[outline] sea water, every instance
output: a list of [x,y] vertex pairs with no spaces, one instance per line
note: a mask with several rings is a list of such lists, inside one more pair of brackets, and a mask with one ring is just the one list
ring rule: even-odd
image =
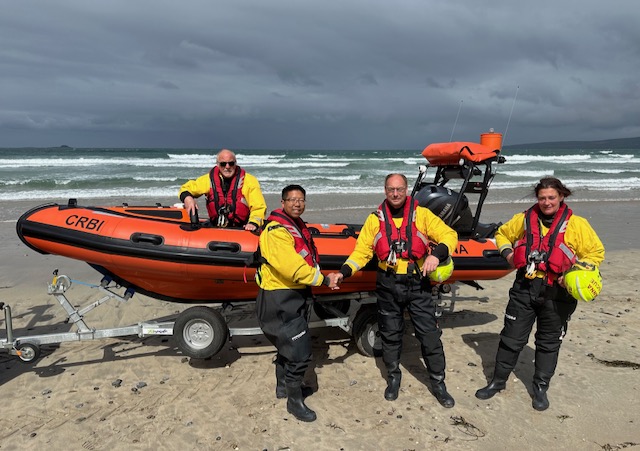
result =
[[[186,181],[207,173],[215,163],[215,151],[208,149],[62,148],[0,148],[0,201],[43,201],[64,202],[68,199],[113,198],[116,204],[132,197],[142,198],[152,203],[169,198],[176,200],[180,186]],[[420,166],[428,163],[419,150],[352,150],[338,151],[316,150],[253,150],[235,149],[239,165],[258,178],[264,194],[278,194],[285,185],[294,183],[302,185],[310,195],[355,194],[381,194],[385,175],[391,172],[405,173],[412,187]],[[501,152],[506,161],[499,165],[486,203],[531,202],[533,185],[543,176],[550,175],[560,178],[574,193],[573,199],[587,201],[616,200],[640,200],[640,149],[618,150],[510,150],[506,148]],[[426,179],[432,179],[436,169],[428,168]]]

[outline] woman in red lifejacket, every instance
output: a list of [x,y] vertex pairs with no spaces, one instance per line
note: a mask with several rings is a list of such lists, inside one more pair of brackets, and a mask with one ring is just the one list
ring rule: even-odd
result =
[[568,322],[577,305],[577,300],[571,297],[565,288],[563,274],[578,261],[597,266],[604,260],[604,246],[586,219],[573,214],[571,210],[563,201],[572,193],[561,181],[553,177],[544,177],[535,187],[536,204],[526,211],[518,214],[499,228],[495,236],[496,243],[503,257],[517,269],[516,278],[509,292],[509,300],[505,313],[504,326],[497,352],[493,377],[489,384],[475,392],[478,399],[489,399],[506,387],[506,382],[516,363],[520,352],[527,343],[534,323],[537,322],[535,341],[535,369],[533,379],[533,397],[532,406],[537,410],[546,410],[549,405],[547,394],[549,383],[556,369],[560,347],[567,330]]

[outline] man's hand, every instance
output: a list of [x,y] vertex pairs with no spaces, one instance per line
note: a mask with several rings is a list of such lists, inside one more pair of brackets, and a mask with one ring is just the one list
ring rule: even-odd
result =
[[428,255],[425,259],[423,266],[422,271],[423,276],[425,277],[430,273],[434,271],[435,271],[439,264],[439,259],[433,255]]
[[184,200],[184,207],[187,211],[190,217],[191,216],[195,214],[197,210],[197,206],[196,201],[192,196],[187,196]]
[[326,276],[329,281],[329,288],[333,290],[338,290],[340,289],[338,285],[340,284],[343,279],[343,275],[340,273],[331,273]]
[[253,231],[257,230],[257,226],[255,224],[251,223],[248,223],[244,225],[244,228],[245,230],[253,232]]

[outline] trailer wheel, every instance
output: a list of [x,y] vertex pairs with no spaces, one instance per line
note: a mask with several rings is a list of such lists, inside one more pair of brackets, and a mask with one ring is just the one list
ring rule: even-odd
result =
[[359,352],[368,357],[378,357],[382,355],[382,348],[381,341],[378,330],[377,309],[375,305],[361,307],[354,319],[352,329],[352,334]]
[[351,304],[351,300],[340,300],[338,301],[316,302],[313,303],[313,308],[314,312],[319,318],[323,320],[327,319],[336,318],[337,316],[324,307],[329,306],[337,310],[343,315],[340,316],[346,316],[350,308]]
[[32,343],[23,343],[19,345],[16,348],[19,353],[18,356],[21,362],[26,363],[30,363],[36,360],[40,357],[40,352],[41,354],[40,348],[36,345]]
[[179,349],[186,355],[190,357],[202,359],[210,358],[219,352],[227,341],[229,332],[226,322],[220,313],[212,308],[201,306],[195,306],[187,309],[178,316],[174,325],[174,335]]

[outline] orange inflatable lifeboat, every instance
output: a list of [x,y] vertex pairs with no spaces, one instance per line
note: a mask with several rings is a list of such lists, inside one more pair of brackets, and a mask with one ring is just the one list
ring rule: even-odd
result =
[[[17,222],[17,233],[25,244],[39,253],[59,255],[86,262],[105,276],[124,286],[158,299],[188,303],[213,303],[255,300],[258,288],[254,281],[255,269],[246,264],[257,248],[258,236],[242,229],[211,227],[206,220],[193,223],[184,209],[170,206],[81,206],[72,198],[66,205],[47,204],[36,207],[22,215]],[[454,256],[454,273],[446,283],[461,281],[477,286],[477,280],[498,279],[512,270],[498,253],[493,236],[498,224],[479,224],[480,209],[493,174],[490,169],[493,162],[498,162],[498,151],[485,152],[486,146],[470,143],[448,143],[438,146],[435,154],[430,145],[423,153],[437,171],[433,182],[425,182],[426,169],[420,173],[412,192],[422,206],[428,207],[459,232],[459,243]],[[338,270],[353,250],[361,225],[339,224],[308,224],[319,252],[321,266],[324,274]],[[321,296],[375,291],[376,265],[375,258],[365,269],[344,281],[338,293],[324,287],[314,289],[314,294]],[[476,193],[481,195],[475,216],[469,209],[465,193]],[[459,194],[443,186],[456,175],[464,180]],[[469,183],[470,178],[484,176],[481,182]],[[480,153],[486,157],[477,161],[473,156]]]

